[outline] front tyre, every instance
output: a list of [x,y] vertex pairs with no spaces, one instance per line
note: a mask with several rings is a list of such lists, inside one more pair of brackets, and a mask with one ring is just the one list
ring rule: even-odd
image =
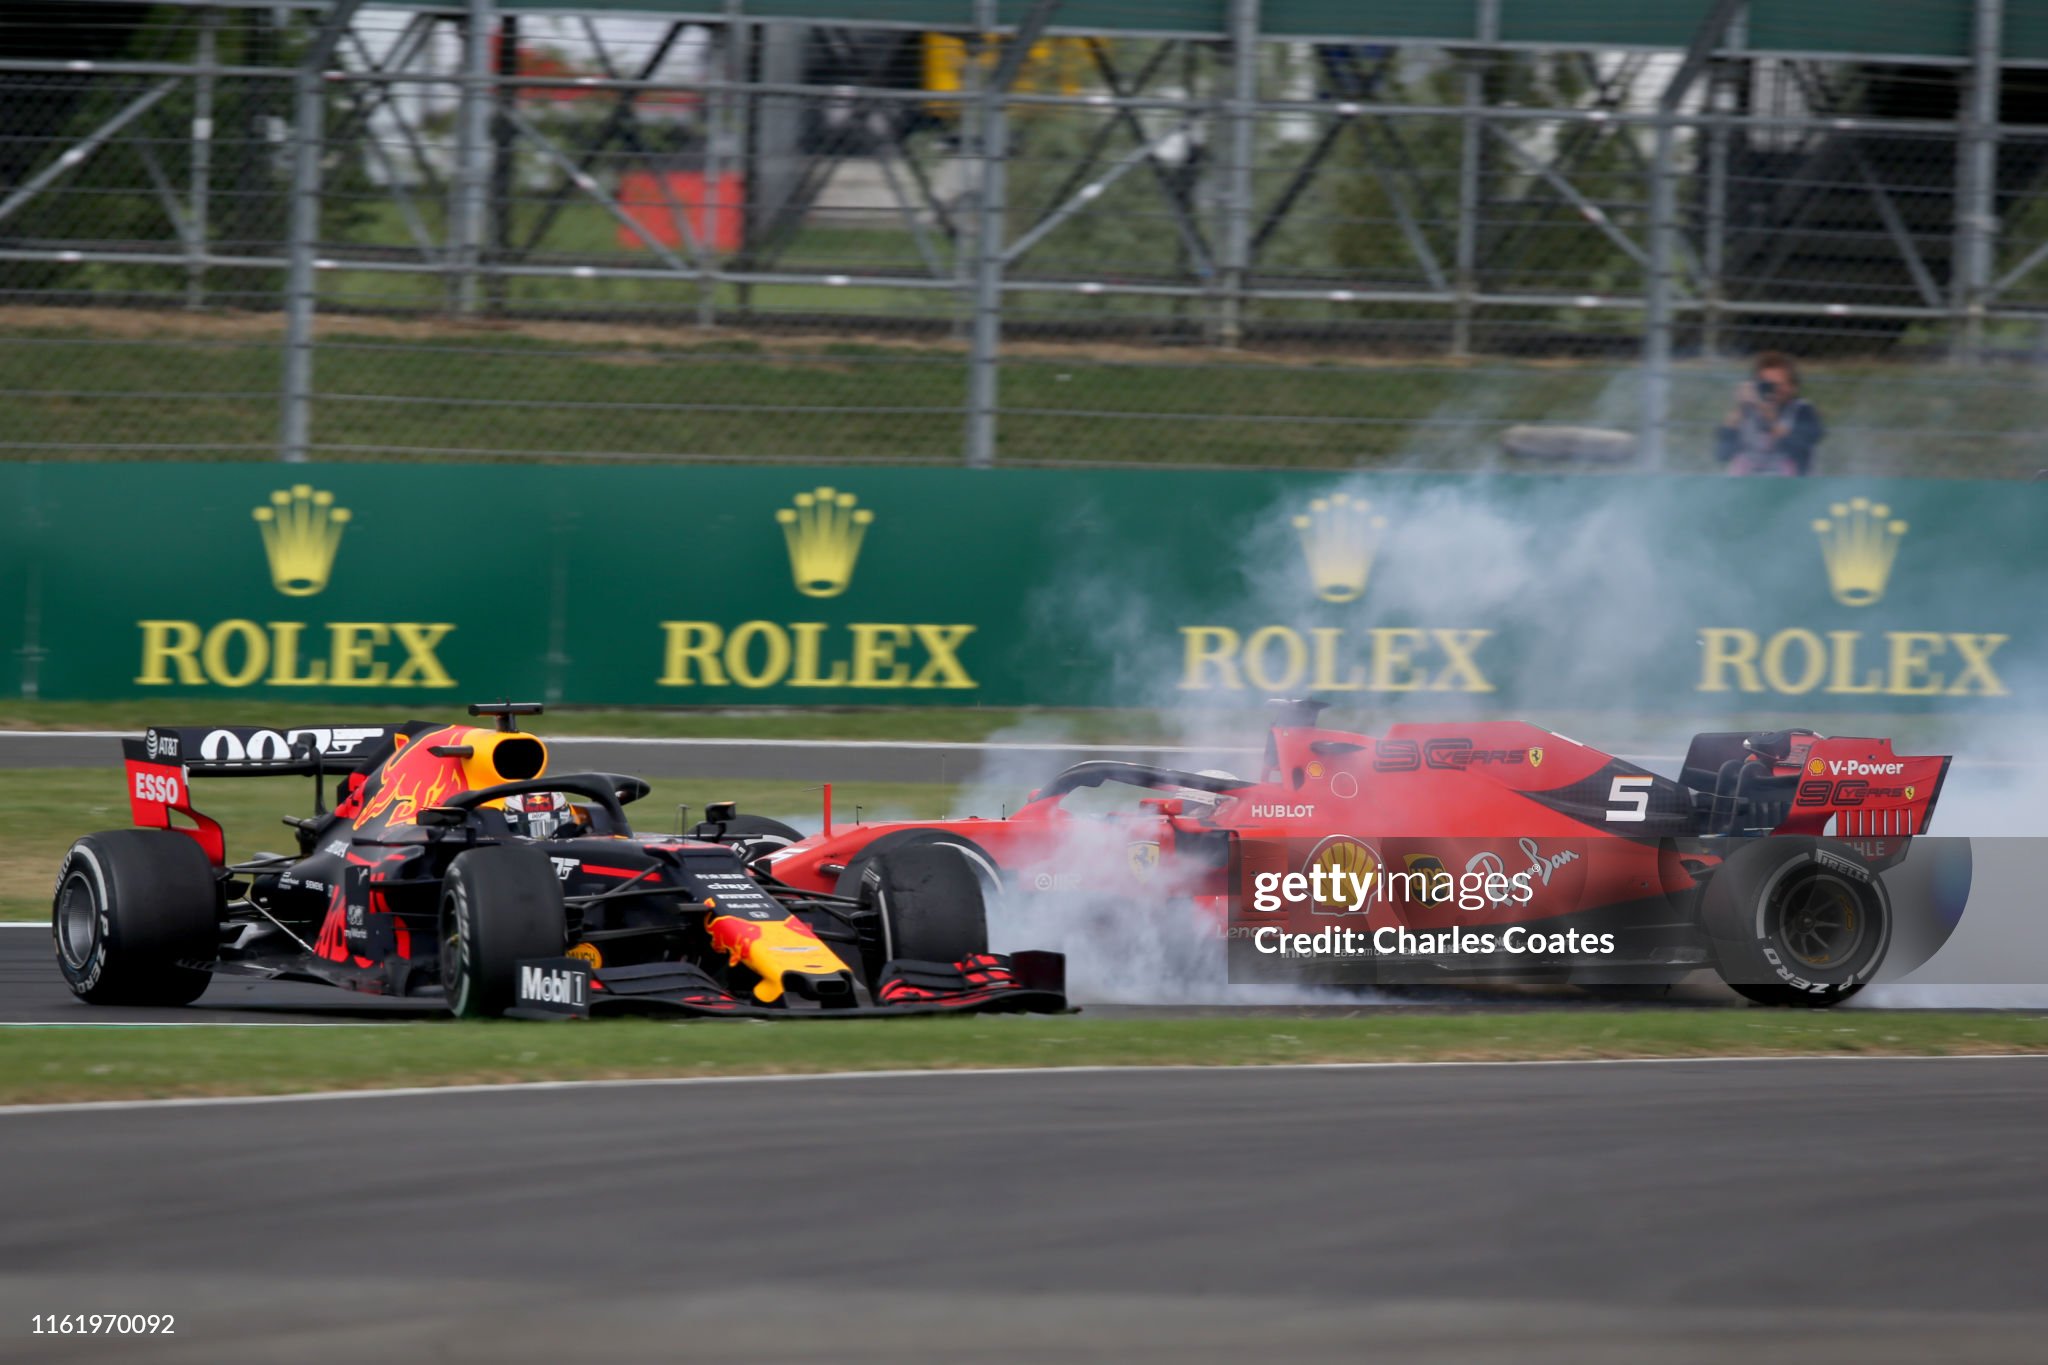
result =
[[561,886],[549,859],[536,848],[520,845],[474,848],[455,857],[444,879],[440,910],[440,966],[444,995],[451,1013],[464,1018],[498,1017],[515,1003],[520,960],[561,957],[566,947],[566,912]]
[[885,961],[902,959],[952,964],[988,952],[988,934],[981,880],[969,859],[958,847],[930,842],[902,847],[876,857],[865,871],[868,888],[882,928]]
[[1758,1004],[1822,1009],[1848,999],[1870,982],[1884,961],[1893,932],[1889,902],[1878,877],[1851,847],[1831,840],[1790,836],[1758,839],[1738,847],[1709,881],[1702,906],[1702,925],[1713,945],[1718,973],[1733,990]]
[[60,869],[52,909],[52,928],[59,968],[74,994],[91,1004],[125,1006],[183,1006],[198,998],[210,981],[209,965],[219,952],[220,889],[211,863],[195,841],[175,831],[134,829],[87,835],[72,845]]
[[957,850],[973,870],[981,890],[984,905],[1001,911],[1008,890],[1005,872],[990,853],[974,841],[948,830],[921,828],[892,831],[868,843],[840,876],[835,887],[835,894],[852,897],[859,896],[863,869],[875,859],[910,847],[939,846]]

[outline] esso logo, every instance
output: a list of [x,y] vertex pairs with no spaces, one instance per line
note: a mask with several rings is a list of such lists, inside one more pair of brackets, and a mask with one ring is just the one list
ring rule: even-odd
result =
[[134,793],[137,799],[171,805],[179,804],[182,798],[180,779],[174,775],[156,772],[137,771],[134,776]]

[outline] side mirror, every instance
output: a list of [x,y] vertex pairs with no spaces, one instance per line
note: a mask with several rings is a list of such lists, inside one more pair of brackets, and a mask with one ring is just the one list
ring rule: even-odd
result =
[[415,815],[415,824],[422,827],[444,829],[460,828],[468,822],[468,812],[462,808],[439,806],[420,809]]
[[709,803],[705,808],[706,821],[713,824],[724,824],[733,820],[737,814],[737,805],[735,801]]
[[1183,801],[1177,798],[1151,798],[1140,801],[1141,807],[1152,810],[1163,817],[1172,818],[1181,816],[1185,809]]

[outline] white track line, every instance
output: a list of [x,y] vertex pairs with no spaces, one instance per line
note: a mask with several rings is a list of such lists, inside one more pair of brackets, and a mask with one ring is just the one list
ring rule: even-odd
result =
[[141,738],[140,732],[131,731],[77,730],[0,730],[0,738],[14,737],[40,739],[76,738],[93,739],[114,739]]
[[579,1090],[912,1079],[917,1078],[1199,1073],[1250,1074],[1303,1071],[1370,1071],[1502,1067],[1568,1067],[1791,1062],[1937,1062],[2048,1059],[2048,1053],[1989,1053],[1981,1054],[1813,1054],[1564,1059],[1208,1065],[1163,1065],[926,1069],[603,1079],[322,1091],[271,1095],[194,1097],[7,1105],[0,1107],[0,1118],[39,1114],[298,1103],[368,1099],[415,1098],[521,1092],[540,1093]]
[[343,1028],[388,1027],[393,1023],[421,1022],[408,1018],[398,1018],[387,1023],[369,1020],[353,1021],[258,1020],[86,1021],[0,1021],[0,1029],[156,1029],[179,1028]]

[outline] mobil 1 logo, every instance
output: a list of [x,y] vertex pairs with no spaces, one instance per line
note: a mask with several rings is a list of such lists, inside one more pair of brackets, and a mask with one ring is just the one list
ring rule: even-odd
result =
[[590,1012],[591,981],[590,964],[576,959],[564,957],[549,959],[526,959],[518,963],[514,1006],[506,1012],[512,1017],[541,1018],[588,1017]]

